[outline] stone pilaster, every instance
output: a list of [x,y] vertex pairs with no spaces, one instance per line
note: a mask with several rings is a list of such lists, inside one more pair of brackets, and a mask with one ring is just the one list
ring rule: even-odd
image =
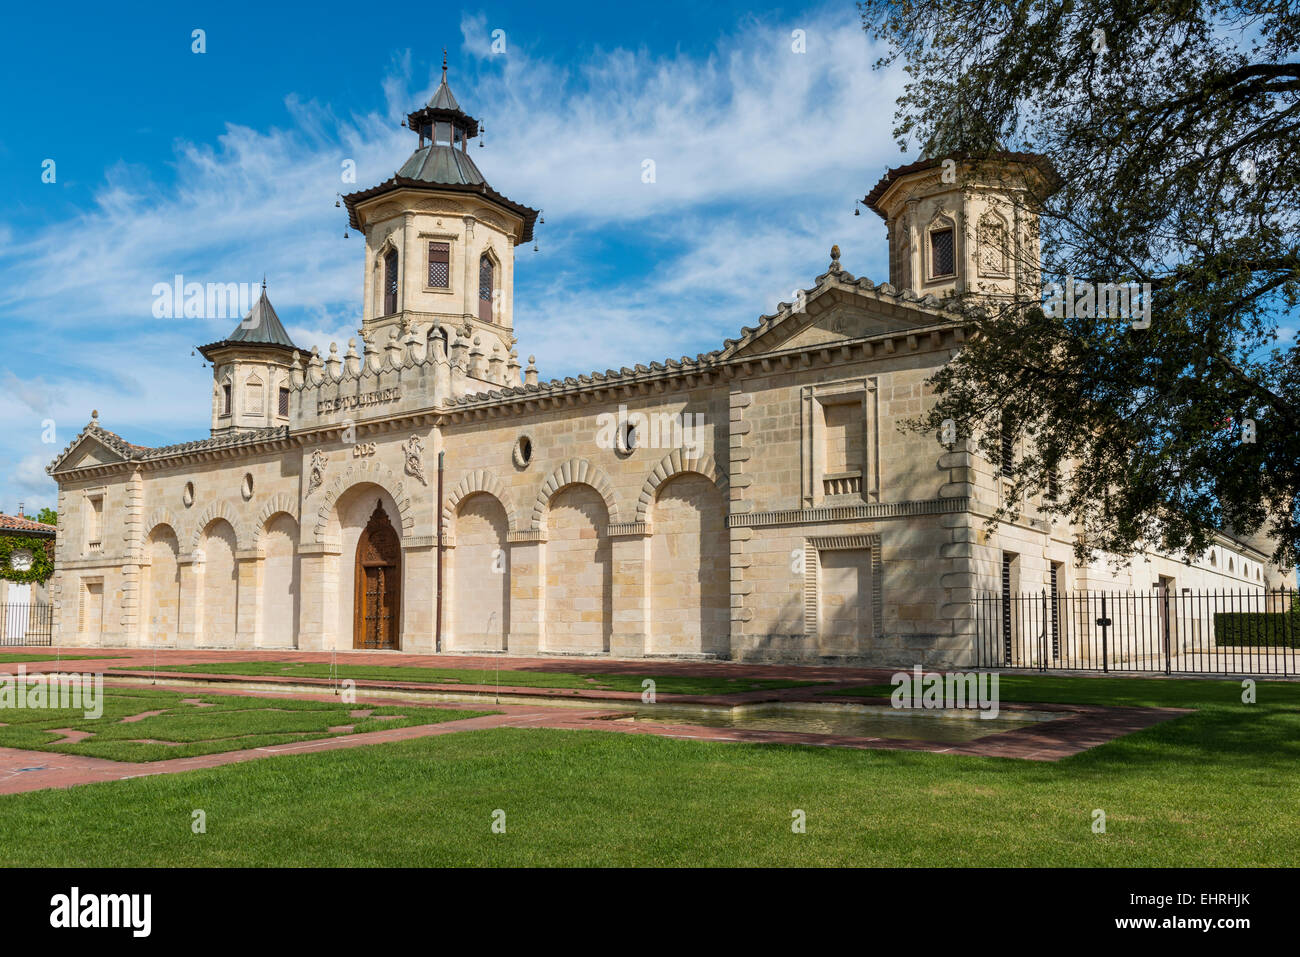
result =
[[139,644],[141,640],[141,562],[144,550],[143,539],[143,479],[138,467],[132,474],[127,484],[124,523],[124,559],[121,570],[121,610],[120,625],[123,644],[130,646]]
[[537,654],[543,646],[542,624],[544,620],[544,598],[543,577],[545,573],[545,542],[537,532],[523,531],[509,535],[511,580],[510,603],[510,633],[508,637],[508,652],[517,655]]
[[183,553],[178,558],[180,577],[180,596],[177,627],[177,648],[194,648],[202,619],[202,563],[196,560],[195,553]]
[[435,650],[436,583],[436,537],[420,537],[404,541],[402,547],[403,576],[402,606],[401,651],[431,653]]
[[[744,391],[744,383],[732,381],[729,394],[729,446],[727,458],[728,484],[728,516],[747,514],[753,510],[753,503],[746,498],[752,481],[746,474],[746,467],[751,454],[744,441],[751,428],[744,420],[744,411],[752,402],[752,396]],[[746,573],[749,563],[746,547],[753,534],[752,529],[732,527],[730,531],[730,653],[734,656],[745,632],[745,623],[753,618],[752,610],[746,608],[746,598],[752,590],[752,584],[746,581]]]
[[341,548],[334,544],[311,544],[299,546],[301,594],[299,630],[299,649],[317,651],[351,647],[351,635],[345,636],[343,646],[338,645],[339,572]]

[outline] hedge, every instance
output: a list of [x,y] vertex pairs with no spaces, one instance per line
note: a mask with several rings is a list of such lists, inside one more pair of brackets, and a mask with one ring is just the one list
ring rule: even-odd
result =
[[1215,641],[1218,646],[1237,647],[1300,647],[1300,596],[1293,596],[1291,609],[1287,612],[1214,613],[1214,629]]

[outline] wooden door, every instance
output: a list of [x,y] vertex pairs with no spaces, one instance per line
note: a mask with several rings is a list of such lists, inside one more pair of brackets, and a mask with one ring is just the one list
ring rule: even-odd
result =
[[379,502],[358,542],[356,561],[354,615],[354,648],[396,650],[400,648],[399,627],[401,599],[400,582],[400,548],[397,536],[382,506]]

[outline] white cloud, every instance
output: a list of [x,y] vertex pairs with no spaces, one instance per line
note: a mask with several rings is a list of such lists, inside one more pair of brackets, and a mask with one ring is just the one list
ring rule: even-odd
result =
[[[44,470],[48,462],[42,460],[41,455],[28,455],[18,462],[10,471],[7,479],[12,493],[21,493],[25,514],[31,515],[37,513],[41,507],[54,507],[57,500],[57,487]],[[17,511],[17,500],[11,503],[7,500],[0,504],[0,511]]]
[[[831,243],[843,246],[845,267],[860,274],[884,268],[883,227],[873,214],[853,218],[853,204],[898,157],[889,124],[902,78],[870,69],[875,56],[852,7],[835,6],[797,22],[747,17],[702,57],[614,48],[560,63],[553,51],[511,33],[506,56],[490,54],[491,24],[484,18],[463,18],[464,51],[453,59],[450,81],[465,110],[485,120],[488,147],[472,154],[494,187],[517,201],[544,209],[547,221],[538,231],[542,253],[521,246],[516,271],[515,329],[522,358],[535,353],[545,378],[712,350],[825,269]],[[345,215],[334,194],[368,187],[390,177],[415,146],[397,120],[433,93],[440,71],[418,76],[407,52],[394,57],[382,79],[382,103],[358,113],[287,91],[283,126],[262,129],[229,123],[211,143],[177,142],[170,183],[124,164],[107,170],[93,206],[73,219],[19,237],[0,223],[0,300],[10,352],[47,370],[24,388],[0,388],[1,455],[22,465],[10,470],[9,487],[43,478],[43,467],[98,407],[105,426],[142,445],[179,441],[207,433],[211,379],[191,347],[225,336],[230,321],[158,320],[151,315],[152,287],[179,274],[198,282],[254,282],[267,274],[272,302],[300,346],[346,344],[360,322],[362,238],[344,239]],[[59,422],[59,445],[42,458],[36,428],[44,414]],[[53,338],[64,366],[50,368],[29,344]],[[790,52],[790,30],[807,31],[807,54]],[[357,183],[341,182],[343,160],[356,161]],[[641,182],[641,162],[655,159],[656,182]]]

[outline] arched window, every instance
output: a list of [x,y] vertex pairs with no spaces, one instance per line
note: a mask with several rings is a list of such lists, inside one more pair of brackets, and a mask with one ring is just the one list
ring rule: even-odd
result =
[[221,385],[222,394],[221,405],[221,416],[227,416],[231,415],[232,407],[232,383],[228,380]]
[[955,276],[955,223],[946,217],[938,217],[931,223],[928,233],[928,241],[930,256],[930,279]]
[[398,289],[398,255],[396,249],[391,249],[384,255],[384,315],[391,315],[397,313]]
[[480,320],[491,323],[493,316],[494,265],[490,257],[485,253],[480,257],[479,280],[479,305],[478,312]]

